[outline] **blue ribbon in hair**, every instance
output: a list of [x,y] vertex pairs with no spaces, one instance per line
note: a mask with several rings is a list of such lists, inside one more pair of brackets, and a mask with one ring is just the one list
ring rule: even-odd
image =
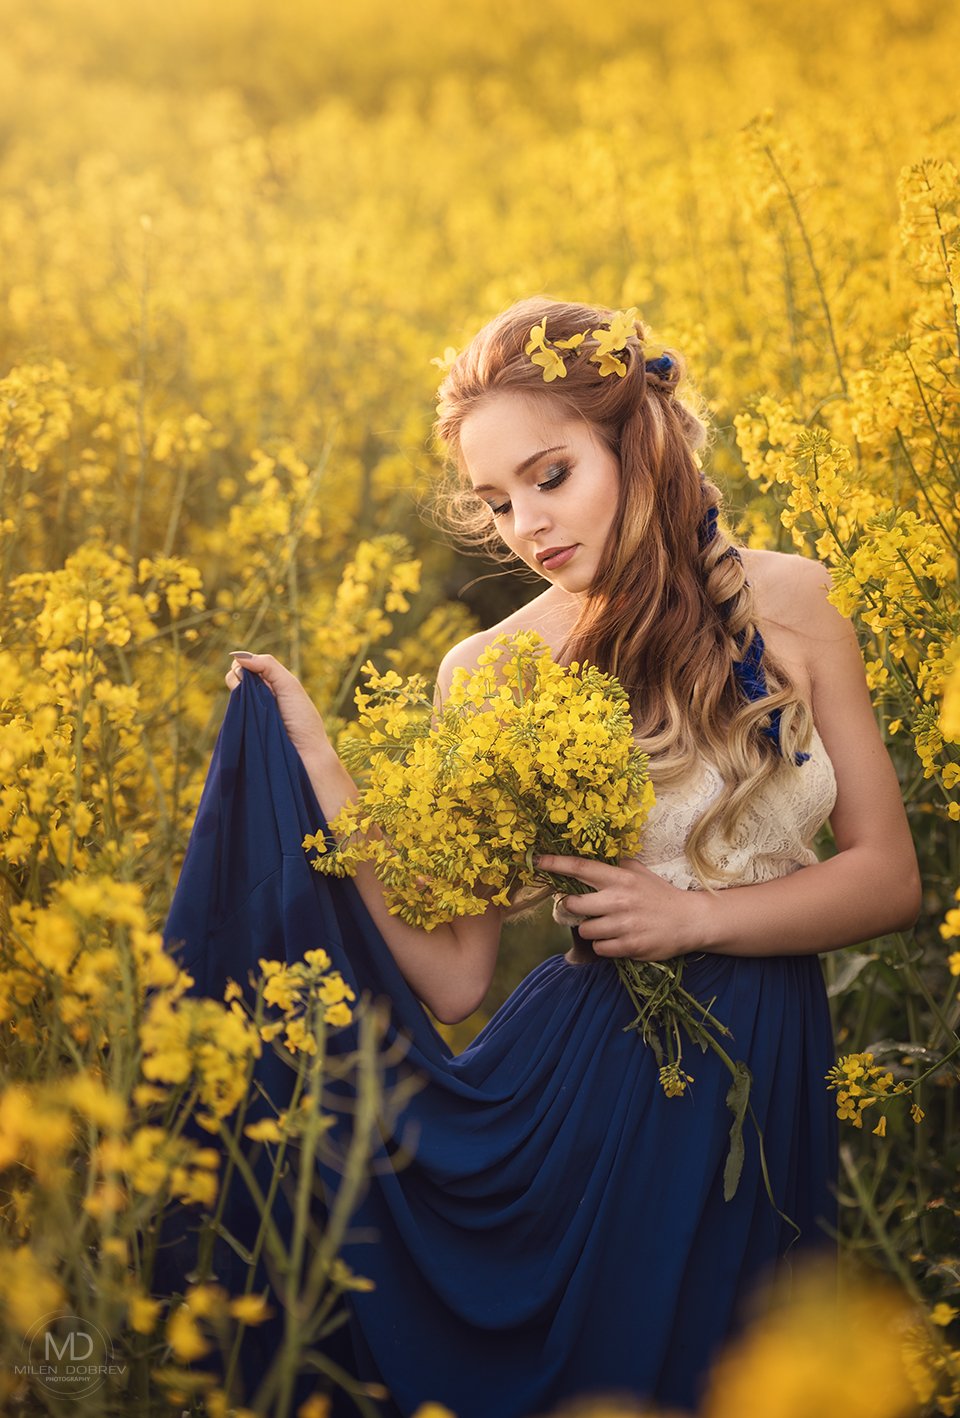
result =
[[645,368],[656,375],[661,378],[667,378],[673,366],[673,361],[669,355],[665,354],[659,357],[650,359],[645,361]]
[[[701,551],[706,547],[716,534],[718,518],[718,508],[714,506],[708,509],[702,519],[698,529],[698,537]],[[731,547],[725,555],[731,554],[736,549]]]
[[[734,663],[734,675],[746,700],[753,701],[766,697],[769,693],[763,667],[764,639],[756,626],[750,646],[739,662]],[[710,507],[705,514],[698,529],[698,536],[701,550],[706,547],[716,534],[718,515],[717,507]],[[780,731],[781,707],[771,711],[769,725],[763,727],[761,732],[770,737],[781,752]],[[731,546],[721,555],[720,560],[731,555],[742,563],[742,558],[736,547]],[[742,628],[734,637],[742,653],[746,637],[746,628]],[[796,751],[795,762],[798,767],[811,756],[808,752]]]

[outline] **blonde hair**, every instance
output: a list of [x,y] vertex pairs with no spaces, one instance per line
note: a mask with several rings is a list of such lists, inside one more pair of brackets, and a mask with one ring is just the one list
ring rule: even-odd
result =
[[[617,511],[593,581],[561,652],[563,660],[589,661],[618,676],[630,695],[636,740],[648,754],[655,788],[681,781],[698,766],[701,755],[713,763],[723,779],[723,790],[698,818],[685,845],[690,867],[706,890],[733,877],[707,854],[706,840],[713,827],[729,839],[743,810],[769,777],[794,763],[794,753],[810,742],[814,720],[785,666],[766,648],[763,657],[768,696],[745,702],[732,667],[747,654],[755,631],[753,594],[740,559],[726,553],[736,544],[720,519],[722,492],[700,469],[697,454],[710,440],[704,403],[686,382],[682,400],[676,391],[687,375],[682,354],[670,348],[670,368],[663,376],[644,366],[645,329],[639,321],[627,341],[626,374],[602,376],[582,351],[589,348],[589,330],[613,317],[607,307],[535,297],[519,300],[487,323],[455,358],[440,385],[433,432],[449,458],[449,477],[436,492],[435,509],[441,522],[467,547],[503,559],[504,549],[487,505],[471,489],[458,439],[464,419],[489,393],[514,391],[542,398],[564,417],[582,417],[620,461]],[[566,360],[567,376],[545,383],[542,369],[523,352],[532,326],[545,319],[549,341],[587,334],[580,351]],[[716,534],[702,547],[698,531],[709,508],[718,508]],[[779,707],[781,750],[761,729]],[[745,631],[742,650],[734,637]]]

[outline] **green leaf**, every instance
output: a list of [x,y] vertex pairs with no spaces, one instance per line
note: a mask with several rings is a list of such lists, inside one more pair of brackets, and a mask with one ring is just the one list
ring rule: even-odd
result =
[[835,997],[846,991],[867,965],[877,958],[874,954],[863,953],[854,951],[843,955],[839,959],[833,981],[827,988],[828,997]]
[[748,1103],[752,1077],[749,1069],[743,1061],[737,1061],[734,1067],[733,1080],[726,1096],[726,1102],[735,1115],[730,1130],[730,1144],[723,1179],[725,1201],[731,1200],[735,1194],[739,1183],[744,1158],[743,1125]]

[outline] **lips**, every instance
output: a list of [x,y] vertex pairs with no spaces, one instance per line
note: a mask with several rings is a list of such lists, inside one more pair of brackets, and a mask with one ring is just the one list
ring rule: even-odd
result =
[[574,542],[572,546],[548,546],[546,552],[537,552],[536,558],[545,571],[552,571],[561,566],[565,566],[579,546],[580,542]]

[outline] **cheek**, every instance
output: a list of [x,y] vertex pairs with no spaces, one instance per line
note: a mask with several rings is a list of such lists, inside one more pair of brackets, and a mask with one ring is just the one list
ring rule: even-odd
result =
[[582,527],[594,531],[608,520],[610,503],[609,494],[605,481],[600,481],[590,487],[582,489],[574,505],[568,510]]
[[501,543],[515,555],[525,559],[518,540],[512,533],[511,529],[507,528],[505,529],[498,529],[498,533]]
[[619,495],[619,477],[616,472],[612,472],[605,481],[604,491],[602,500],[603,504],[603,514],[606,521],[611,521],[616,513]]

